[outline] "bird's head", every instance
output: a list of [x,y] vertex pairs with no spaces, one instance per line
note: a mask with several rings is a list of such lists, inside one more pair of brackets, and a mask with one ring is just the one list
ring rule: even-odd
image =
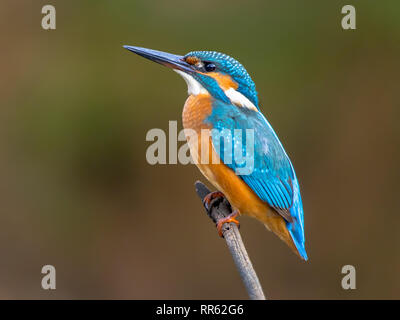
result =
[[235,59],[225,54],[212,51],[192,51],[183,56],[163,52],[139,47],[127,46],[123,47],[143,57],[171,68],[182,76],[187,83],[188,87],[188,92],[190,95],[205,94],[209,94],[215,98],[223,101],[227,103],[232,103],[238,106],[258,110],[258,99],[255,85],[245,68]]

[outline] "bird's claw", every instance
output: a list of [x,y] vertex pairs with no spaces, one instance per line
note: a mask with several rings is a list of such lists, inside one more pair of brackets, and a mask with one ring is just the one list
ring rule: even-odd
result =
[[211,207],[211,204],[214,199],[219,198],[225,198],[224,194],[222,192],[218,191],[213,191],[215,192],[211,192],[205,196],[203,200],[203,204],[207,211],[210,211]]
[[240,225],[238,221],[235,219],[238,215],[239,213],[237,210],[235,211],[226,217],[221,219],[217,222],[217,227],[218,233],[220,237],[223,237],[223,233],[222,228],[225,223],[234,223],[239,227]]

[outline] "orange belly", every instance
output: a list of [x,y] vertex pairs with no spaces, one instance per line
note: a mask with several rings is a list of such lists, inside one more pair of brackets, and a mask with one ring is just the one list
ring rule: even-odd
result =
[[185,104],[183,112],[183,125],[185,129],[192,131],[186,134],[192,158],[202,173],[219,191],[223,192],[233,207],[238,210],[240,214],[248,215],[262,222],[285,242],[298,254],[297,250],[291,237],[286,227],[285,220],[276,212],[257,196],[253,191],[242,179],[236,175],[234,171],[219,161],[220,159],[213,146],[211,137],[207,129],[211,129],[211,126],[204,123],[204,119],[210,115],[212,111],[211,101],[209,95],[205,95],[189,96]]

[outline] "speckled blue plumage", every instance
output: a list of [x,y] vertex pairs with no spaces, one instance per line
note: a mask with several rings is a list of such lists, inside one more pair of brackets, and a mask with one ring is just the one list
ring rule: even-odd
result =
[[[185,57],[192,56],[198,57],[200,60],[214,63],[217,67],[219,73],[230,75],[234,81],[238,83],[239,86],[237,90],[245,96],[258,108],[258,98],[255,84],[245,68],[235,59],[225,54],[213,51],[192,51],[185,55]],[[210,77],[199,74],[195,74],[194,77],[214,95],[221,96],[221,100],[228,103],[229,101],[223,92],[218,86],[215,81],[210,81]]]
[[[243,167],[245,164],[236,161],[234,145],[238,143],[237,139],[241,138],[242,150],[243,155],[250,152],[254,153],[254,164],[250,174],[244,175],[237,174],[258,196],[262,200],[266,202],[278,212],[291,218],[285,221],[288,229],[301,256],[307,260],[307,255],[305,249],[303,207],[298,182],[292,164],[276,134],[266,119],[260,112],[236,106],[219,100],[214,100],[212,108],[212,114],[204,121],[213,127],[212,136],[213,144],[222,161],[233,170]],[[245,129],[254,129],[254,147],[246,145]],[[231,139],[223,140],[219,135],[223,129],[231,131]],[[240,129],[243,133],[241,137],[235,136],[234,129]],[[225,154],[230,142],[229,150],[233,154]]]

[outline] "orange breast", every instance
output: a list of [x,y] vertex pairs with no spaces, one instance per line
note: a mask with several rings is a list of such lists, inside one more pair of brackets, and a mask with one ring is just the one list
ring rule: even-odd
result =
[[195,96],[191,95],[186,101],[183,112],[183,125],[185,129],[191,131],[186,136],[190,149],[191,155],[195,163],[205,177],[220,191],[222,191],[234,208],[238,210],[242,214],[248,215],[257,219],[262,222],[285,242],[297,253],[295,246],[287,229],[284,219],[272,209],[254,193],[250,187],[231,169],[221,162],[219,157],[213,146],[210,131],[205,129],[211,129],[211,125],[204,123],[204,120],[212,113],[212,103],[209,95],[204,94]]
[[185,129],[191,129],[199,132],[202,128],[210,128],[203,123],[204,119],[210,115],[212,111],[211,99],[210,95],[206,94],[200,94],[195,96],[191,94],[186,101],[184,107],[182,117],[183,121],[183,125]]
[[213,146],[210,131],[212,125],[204,123],[204,119],[208,117],[212,111],[211,99],[209,95],[199,95],[195,96],[191,95],[186,101],[183,112],[183,125],[186,130],[191,130],[193,135],[188,131],[186,135],[193,160],[200,170],[212,184],[226,195],[228,199],[235,208],[239,209],[242,214],[254,215],[261,220],[268,213],[268,206],[262,201],[258,197],[247,185],[244,181],[237,176],[234,171],[221,162],[219,157]]

